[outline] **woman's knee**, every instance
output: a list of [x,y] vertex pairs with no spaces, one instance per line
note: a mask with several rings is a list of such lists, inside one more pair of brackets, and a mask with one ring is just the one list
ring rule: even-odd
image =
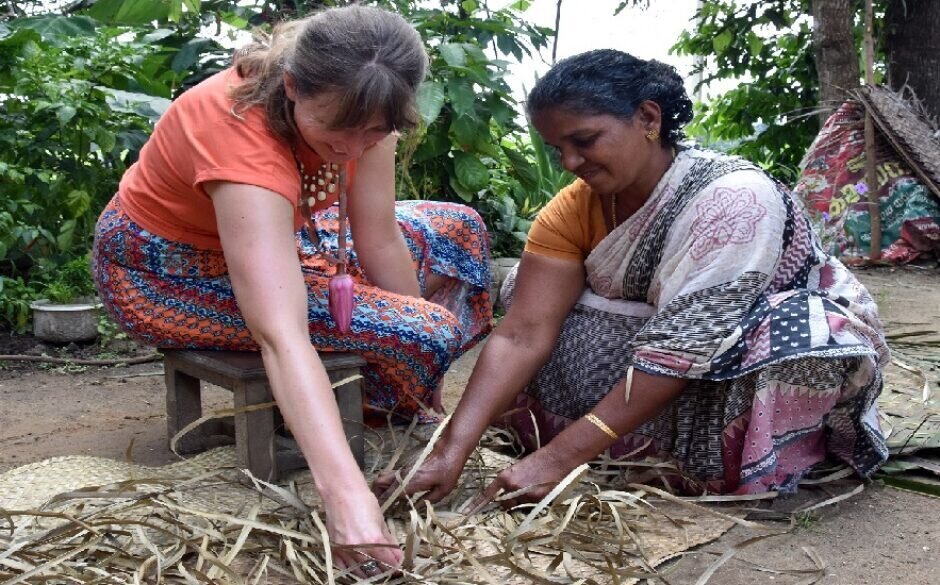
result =
[[487,228],[480,214],[474,209],[468,206],[461,204],[452,204],[460,216],[460,220],[464,225],[465,229],[473,233],[480,234],[485,236],[488,232]]

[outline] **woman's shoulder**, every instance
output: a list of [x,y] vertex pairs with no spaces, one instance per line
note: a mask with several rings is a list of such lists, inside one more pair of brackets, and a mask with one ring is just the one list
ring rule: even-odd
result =
[[236,105],[230,96],[231,88],[242,82],[234,70],[230,68],[214,74],[184,92],[176,98],[167,113],[182,120],[189,128],[196,132],[203,128],[212,128],[228,124],[236,124],[260,129],[265,126],[263,109],[256,106],[241,108]]
[[693,163],[699,163],[697,173],[702,175],[705,180],[699,183],[701,187],[700,192],[709,192],[718,189],[748,189],[768,195],[776,193],[780,184],[764,170],[754,163],[738,156],[700,148],[693,147],[685,150],[684,155],[689,156]]
[[581,179],[577,179],[561,189],[547,202],[538,215],[538,221],[544,222],[561,222],[565,223],[576,218],[589,217],[592,192],[591,188]]
[[559,190],[552,199],[552,203],[558,202],[567,206],[582,206],[590,202],[593,192],[589,185],[581,179],[577,178],[571,183]]

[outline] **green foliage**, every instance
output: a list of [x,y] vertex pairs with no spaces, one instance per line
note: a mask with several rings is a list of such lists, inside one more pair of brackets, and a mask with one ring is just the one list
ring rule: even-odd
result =
[[94,296],[96,292],[91,272],[91,256],[87,254],[74,258],[60,265],[47,261],[41,261],[34,269],[31,275],[33,283],[42,286],[40,290],[41,296],[55,303],[71,303],[81,299],[86,299]]
[[697,72],[703,74],[701,83],[706,85],[714,81],[750,78],[709,103],[698,105],[696,118],[688,129],[690,135],[706,145],[730,151],[756,162],[785,182],[793,182],[797,176],[799,162],[818,131],[818,122],[815,112],[818,96],[818,81],[814,64],[810,22],[808,18],[808,0],[757,0],[747,3],[721,0],[701,4],[696,31],[684,33],[674,48],[678,53],[702,57]]
[[0,275],[0,318],[8,324],[13,330],[21,333],[25,331],[29,323],[31,316],[30,304],[39,297],[37,290],[26,283],[22,277],[11,278]]
[[[220,36],[306,14],[319,7],[346,3],[334,1],[259,0],[251,4],[233,0],[80,0],[63,4],[27,0],[0,16],[0,178],[4,195],[0,202],[0,322],[21,331],[29,324],[29,302],[46,295],[58,300],[92,292],[86,258],[97,216],[117,188],[121,175],[136,159],[155,122],[174,96],[228,65],[230,53],[216,41]],[[496,254],[517,255],[534,214],[571,177],[559,170],[536,136],[517,124],[517,107],[505,80],[508,64],[545,47],[552,31],[525,23],[522,14],[531,2],[520,0],[494,11],[482,0],[443,0],[436,7],[417,0],[372,0],[407,17],[422,34],[432,59],[429,78],[418,92],[423,125],[404,140],[398,185],[402,197],[460,201],[477,208],[491,228]]]
[[227,55],[214,41],[195,37],[206,23],[197,0],[83,0],[72,5],[68,10],[85,12],[68,16],[40,13],[48,4],[36,2],[26,6],[28,15],[0,22],[0,181],[4,195],[0,201],[0,300],[0,322],[22,331],[28,324],[30,301],[44,295],[65,299],[80,289],[93,294],[87,270],[79,287],[44,276],[69,267],[71,260],[84,258],[90,246],[96,217],[117,189],[118,182],[147,139],[157,118],[168,107],[169,99],[194,82],[218,69]]
[[[108,348],[114,341],[119,340],[127,339],[128,335],[122,331],[114,321],[108,317],[106,313],[102,312],[99,317],[97,328],[98,334],[98,343],[101,348]],[[99,356],[99,359],[104,359],[103,357]]]
[[547,200],[542,193],[527,191],[537,185],[536,171],[545,167],[531,163],[529,146],[521,139],[526,133],[517,123],[517,105],[505,80],[510,59],[519,60],[545,47],[552,31],[527,24],[521,14],[531,2],[520,0],[500,10],[490,10],[484,2],[443,0],[436,9],[411,0],[376,2],[395,9],[411,20],[423,37],[431,57],[430,75],[418,92],[419,106],[424,125],[405,140],[398,182],[398,194],[404,198],[435,199],[466,203],[479,211],[490,229],[496,255],[518,255],[532,216]]
[[0,274],[15,276],[29,270],[41,257],[60,262],[87,251],[96,215],[116,189],[119,178],[150,131],[150,119],[140,113],[165,107],[149,96],[138,96],[130,92],[114,93],[111,88],[128,87],[136,74],[134,67],[148,50],[147,46],[117,40],[117,33],[89,34],[93,29],[86,18],[24,18],[0,29],[0,59],[7,64],[0,71],[0,174],[5,189],[0,209]]

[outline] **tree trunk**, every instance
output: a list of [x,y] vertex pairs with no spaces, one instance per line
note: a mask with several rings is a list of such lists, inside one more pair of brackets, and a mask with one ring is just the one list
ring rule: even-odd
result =
[[563,0],[557,0],[555,20],[554,35],[551,58],[553,66],[556,62],[557,58],[557,50],[560,27],[561,12]]
[[897,90],[908,84],[932,117],[940,119],[940,37],[937,33],[940,28],[940,0],[891,0],[886,10],[886,48],[888,64],[888,85]]
[[819,104],[822,109],[820,113],[820,123],[824,123],[827,117],[845,100],[847,91],[858,88],[861,73],[853,31],[853,0],[812,0],[814,54],[820,89]]

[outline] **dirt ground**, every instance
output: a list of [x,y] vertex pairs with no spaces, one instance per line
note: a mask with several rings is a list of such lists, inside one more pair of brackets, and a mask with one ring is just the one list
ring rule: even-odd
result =
[[[175,459],[166,447],[164,387],[160,362],[109,368],[42,365],[0,361],[0,472],[52,456],[81,454],[123,459],[129,454],[135,462],[147,465],[165,464]],[[826,566],[826,576],[818,582],[826,585],[899,584],[921,585],[940,584],[940,500],[869,483],[861,494],[802,518],[789,533],[750,544],[716,572],[709,583],[732,585],[759,583],[796,584],[808,575],[778,574],[755,570],[747,561],[774,569],[807,570],[815,568],[807,550]],[[940,331],[940,268],[906,268],[858,271],[880,305],[882,317],[890,331],[912,326]],[[669,584],[692,585],[719,555],[761,533],[735,528],[719,539],[663,566]],[[15,337],[0,335],[0,354],[20,353],[77,355],[93,358],[102,351],[96,347],[48,348],[27,337]],[[461,358],[448,374],[444,405],[455,406],[480,348]],[[830,496],[816,489],[774,502],[771,509],[784,512]],[[224,390],[209,388],[206,393],[207,406],[228,406],[230,397]],[[149,353],[150,349],[118,344],[108,349],[125,356]],[[783,532],[791,528],[789,522],[773,522]],[[829,488],[835,495],[840,488]]]

